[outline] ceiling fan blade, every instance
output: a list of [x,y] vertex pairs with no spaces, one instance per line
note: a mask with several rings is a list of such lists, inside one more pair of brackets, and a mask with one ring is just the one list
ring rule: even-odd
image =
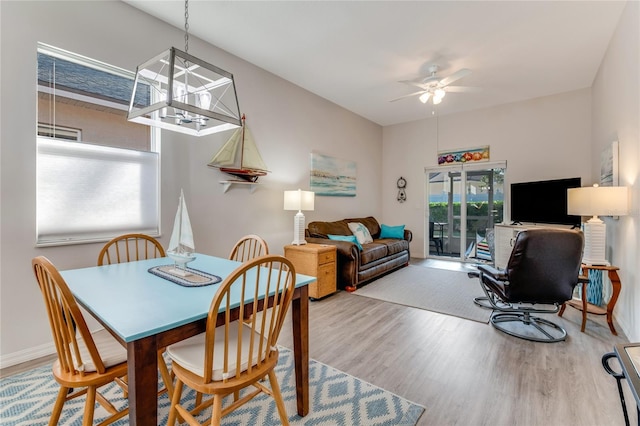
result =
[[427,88],[425,84],[422,83],[423,78],[418,78],[420,79],[412,80],[406,80],[400,81],[398,82],[413,86],[418,87],[424,90],[425,89]]
[[420,91],[412,93],[390,100],[390,102],[398,101],[399,100],[413,96],[419,95],[425,93],[426,91],[427,90],[424,90]]
[[471,70],[464,68],[463,68],[450,75],[449,76],[442,79],[439,83],[440,86],[446,86],[461,78],[465,77],[471,73]]
[[443,89],[447,92],[457,93],[461,93],[480,92],[482,89],[478,87],[460,86],[447,86]]

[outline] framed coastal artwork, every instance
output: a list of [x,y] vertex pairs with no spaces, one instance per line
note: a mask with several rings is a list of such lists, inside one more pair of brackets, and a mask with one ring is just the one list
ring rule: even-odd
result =
[[614,141],[604,149],[601,154],[600,181],[600,186],[618,186],[618,141]]
[[438,151],[438,165],[447,165],[489,161],[490,157],[490,146],[481,146],[481,147],[453,150],[455,151]]
[[352,197],[356,195],[356,162],[337,158],[317,153],[311,153],[310,158],[311,162],[310,173],[310,188],[316,195],[323,196],[339,196]]

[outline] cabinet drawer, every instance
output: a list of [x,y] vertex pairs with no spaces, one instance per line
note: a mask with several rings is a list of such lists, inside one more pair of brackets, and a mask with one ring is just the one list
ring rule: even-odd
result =
[[332,262],[335,262],[335,256],[336,252],[334,251],[324,251],[326,252],[322,252],[318,253],[318,265],[321,265]]
[[315,298],[320,298],[332,293],[336,292],[335,263],[331,262],[318,267],[317,274],[317,281],[314,286],[313,283],[310,288],[310,292],[309,296]]

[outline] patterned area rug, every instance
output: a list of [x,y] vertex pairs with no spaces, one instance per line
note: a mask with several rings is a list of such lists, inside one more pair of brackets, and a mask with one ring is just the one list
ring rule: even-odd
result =
[[429,267],[410,265],[382,277],[358,289],[353,294],[445,314],[484,323],[488,323],[492,310],[481,308],[474,304],[473,298],[485,295],[477,278],[471,280],[465,272],[454,271]]
[[[310,413],[304,417],[296,415],[295,377],[293,365],[293,353],[285,348],[280,348],[280,357],[276,370],[290,423],[294,425],[367,425],[415,425],[425,408],[391,393],[314,360],[310,360],[309,376],[310,384]],[[50,366],[46,366],[0,380],[0,423],[4,426],[32,426],[47,425],[59,387],[53,378]],[[262,394],[223,418],[223,425],[280,425],[278,414],[272,398]],[[59,424],[74,426],[82,424],[84,396],[65,403]],[[118,409],[127,403],[119,387],[112,384],[101,390]],[[169,403],[168,397],[164,393],[159,400],[159,424],[166,425]],[[94,419],[94,425],[107,416],[106,412],[98,405]],[[195,393],[184,391],[183,402],[195,401]],[[128,419],[122,419],[113,425],[128,425]],[[204,412],[200,422],[208,417]]]

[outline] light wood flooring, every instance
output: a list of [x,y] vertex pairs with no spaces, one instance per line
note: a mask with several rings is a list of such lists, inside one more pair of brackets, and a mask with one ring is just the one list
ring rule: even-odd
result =
[[[531,342],[509,336],[496,330],[490,325],[381,301],[351,294],[342,291],[324,299],[310,303],[310,357],[426,407],[417,425],[624,425],[615,379],[604,372],[601,365],[602,354],[613,351],[614,344],[626,342],[625,336],[612,336],[603,317],[590,316],[584,333],[580,332],[581,313],[569,307],[562,318],[554,316],[554,320],[566,327],[569,336],[566,342],[549,344]],[[455,262],[413,260],[412,264],[462,270],[466,268]],[[0,375],[4,376],[51,362],[49,358],[1,370]],[[633,397],[625,382],[625,393],[632,425],[638,423]],[[292,348],[290,322],[286,321],[279,343]]]
[[[325,299],[310,303],[310,357],[426,407],[417,425],[624,425],[615,379],[605,373],[601,365],[601,355],[613,351],[614,344],[626,342],[626,337],[612,335],[603,317],[589,317],[585,333],[580,332],[581,313],[568,307],[562,318],[555,316],[553,320],[563,325],[568,330],[568,340],[558,343],[535,343],[512,337],[498,331],[490,325],[381,301],[343,292],[339,292]],[[457,262],[416,261],[412,264],[437,266],[455,270],[462,269]],[[625,382],[626,397],[632,424],[637,424],[634,399]],[[286,329],[281,332],[281,343],[291,348],[290,331]]]

